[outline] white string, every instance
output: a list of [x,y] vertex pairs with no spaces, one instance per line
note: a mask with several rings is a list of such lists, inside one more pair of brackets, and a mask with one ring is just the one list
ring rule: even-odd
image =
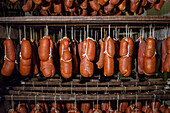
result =
[[87,53],[88,44],[88,40],[96,41],[92,38],[88,37],[86,43],[86,48],[85,53],[82,55],[84,59],[85,56],[90,62],[90,58],[89,60]]
[[106,54],[110,57],[113,58],[115,56],[111,56],[107,51],[107,44],[108,40],[112,37],[108,36],[106,40],[106,44],[104,54]]

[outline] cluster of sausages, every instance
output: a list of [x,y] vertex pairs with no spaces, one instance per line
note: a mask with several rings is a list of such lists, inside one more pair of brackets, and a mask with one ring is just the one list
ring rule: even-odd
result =
[[170,72],[170,37],[168,37],[168,38],[163,40],[162,43],[162,73],[165,72]]
[[[161,103],[157,101],[155,102],[150,102],[150,103],[146,101],[146,102],[142,107],[142,102],[137,102],[134,104],[129,104],[129,102],[128,101],[120,102],[116,108],[118,109],[114,110],[112,108],[113,104],[109,103],[111,102],[104,101],[98,104],[94,104],[93,107],[92,107],[90,102],[81,102],[80,110],[77,105],[78,104],[76,104],[72,102],[64,103],[66,102],[54,102],[49,104],[45,103],[30,104],[29,107],[29,111],[31,111],[30,113],[66,113],[64,112],[71,113],[80,113],[80,111],[84,113],[100,113],[104,112],[109,113],[143,113],[141,112],[148,113],[168,113],[170,112],[170,108],[167,108],[163,102],[161,106]],[[10,109],[8,113],[28,113],[28,105],[25,103],[21,103],[15,108],[17,109]]]
[[[131,1],[125,0],[77,0],[79,1],[73,0],[63,0],[65,1],[59,0],[27,0],[27,1],[23,6],[22,8],[24,12],[27,12],[31,10],[36,11],[34,10],[39,10],[41,14],[41,15],[45,16],[52,15],[50,16],[62,15],[66,15],[85,16],[90,15],[94,16],[101,15],[124,15],[126,11],[127,12],[131,15],[134,13],[139,14],[141,14],[145,11],[143,10],[151,9],[154,5],[155,10],[160,10],[164,3],[164,0],[129,0]],[[13,3],[17,2],[17,0],[9,0]]]
[[[19,57],[19,71],[22,76],[26,76],[30,74],[37,74],[41,71],[45,77],[52,77],[56,74],[60,74],[67,79],[72,77],[72,75],[80,74],[84,77],[90,77],[95,74],[95,71],[103,69],[103,76],[111,76],[118,73],[119,70],[123,76],[127,77],[131,75],[132,65],[132,56],[134,53],[134,43],[132,38],[124,38],[120,41],[110,37],[105,38],[98,41],[93,39],[89,37],[83,40],[83,42],[77,42],[75,38],[71,40],[67,37],[64,37],[57,42],[53,42],[48,35],[39,40],[39,45],[35,43],[22,39],[20,54]],[[151,37],[147,38],[146,43],[141,36],[137,41],[139,41],[138,56],[137,55],[138,63],[138,74],[144,74],[150,76],[155,73],[156,63],[156,41]],[[3,65],[1,70],[1,74],[5,76],[10,76],[14,70],[16,57],[15,52],[15,48],[11,39],[6,39],[4,42],[4,60]],[[170,72],[170,42],[170,37],[162,41],[162,72]]]

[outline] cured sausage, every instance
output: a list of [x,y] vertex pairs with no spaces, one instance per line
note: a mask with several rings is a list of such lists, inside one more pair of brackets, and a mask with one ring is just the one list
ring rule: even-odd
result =
[[17,108],[16,108],[19,113],[27,113],[27,111],[26,106],[19,104]]
[[124,1],[118,6],[119,10],[124,12],[124,11],[126,7],[126,0],[122,0]]
[[59,50],[60,58],[60,71],[62,76],[67,79],[68,77],[69,79],[72,75],[72,61],[70,49],[69,45],[70,39],[66,37],[64,37],[60,42]]
[[9,108],[8,113],[19,113],[16,111],[14,111],[14,109],[10,109]]
[[119,40],[115,40],[115,49],[116,53],[115,51],[114,62],[114,72],[116,75],[119,71],[119,66],[118,68],[119,64],[119,61],[118,60],[120,56],[119,53],[120,45],[120,41]]
[[65,0],[65,6],[69,8],[72,7],[74,0]]
[[120,49],[119,53],[121,57],[117,60],[119,60],[119,69],[122,74],[126,77],[130,75],[131,73],[132,58],[133,50],[133,40],[130,38],[125,38],[121,40],[120,45]]
[[149,76],[151,75],[155,72],[156,64],[156,59],[155,52],[156,54],[155,49],[155,40],[152,38],[148,38],[146,42],[144,54],[144,73]]
[[90,109],[90,103],[82,103],[81,106],[81,111],[84,113],[88,113],[88,112]]
[[167,108],[164,113],[170,113],[170,108]]
[[93,75],[94,69],[94,65],[92,61],[95,59],[95,50],[96,52],[95,48],[96,50],[95,45],[95,40],[92,40],[94,39],[88,37],[87,39],[83,41],[82,46],[82,59],[80,63],[80,72],[83,77],[91,77]]
[[48,2],[44,0],[43,1],[41,5],[41,10],[45,10],[45,11],[49,9],[50,9],[51,5],[51,2]]
[[91,11],[91,16],[97,16],[97,11],[93,11],[92,13]]
[[104,6],[107,2],[109,0],[98,0],[98,3],[102,6]]
[[42,3],[42,0],[33,0],[34,3],[39,5],[40,4]]
[[39,67],[38,60],[39,62],[38,57],[38,53],[37,55],[38,51],[38,48],[35,42],[33,42],[31,43],[32,49],[32,61],[31,59],[32,63],[32,69],[33,67],[32,71],[33,69],[33,74],[38,74],[39,70],[38,65]]
[[97,1],[98,0],[89,0],[90,6],[94,11],[99,11],[100,7],[100,6]]
[[132,0],[130,2],[130,11],[134,13],[136,13],[138,6],[140,2],[141,1],[136,0],[138,1]]
[[167,40],[167,45],[166,43],[167,47],[167,54],[169,54],[170,52],[170,37],[168,37]]
[[24,5],[23,5],[22,9],[24,12],[28,12],[32,7],[32,0],[27,0],[26,4]]
[[101,105],[101,109],[102,111],[106,111],[110,109],[109,108],[111,109],[111,104],[109,107],[109,102],[102,102]]
[[114,7],[114,4],[113,6],[110,2],[108,5],[104,7],[104,12],[107,14],[111,12],[111,11]]
[[10,2],[14,3],[18,1],[19,0],[10,0]]
[[100,49],[100,53],[98,62],[96,63],[98,68],[99,69],[103,68],[104,64],[104,43],[102,39],[99,40]]
[[159,3],[154,5],[155,10],[159,11],[162,7],[164,3],[164,0],[160,0],[160,2]]
[[118,107],[119,111],[124,112],[126,112],[126,110],[128,107],[128,102],[121,102],[119,105],[119,109]]
[[120,0],[110,0],[110,2],[113,6],[114,5],[118,4]]
[[109,36],[109,38],[108,36],[106,40],[105,38],[104,45],[104,76],[112,76],[114,73],[114,62],[115,48],[114,40]]
[[164,105],[162,105],[159,107],[159,111],[161,111],[163,113],[165,112],[166,108]]
[[144,53],[145,57],[149,57],[149,58],[153,56],[154,56],[155,52],[155,40],[152,38],[148,38],[146,42],[145,49]]
[[146,6],[147,2],[147,0],[143,0],[141,4],[141,6],[144,6],[142,7]]
[[166,55],[166,49],[167,51],[166,46],[166,40],[165,38],[162,42],[162,67],[161,71],[163,74],[164,71],[163,66],[165,61]]
[[5,60],[3,66],[1,70],[1,74],[5,76],[10,76],[12,73],[14,69],[15,65],[15,57],[16,59],[15,53],[15,49],[13,43],[11,39],[6,39],[3,44],[4,45],[4,49],[5,53],[4,60]]
[[139,47],[138,52],[138,72],[139,74],[143,74],[144,60],[144,51],[145,45],[145,41],[140,37]]
[[49,36],[45,36],[44,38],[40,40],[40,44],[38,54],[39,52],[40,64],[40,69],[41,71],[45,77],[53,77],[55,73],[55,68],[53,64],[52,54],[53,50],[53,43]]
[[31,69],[31,64],[32,50],[30,42],[27,40],[22,40],[21,47],[21,52],[20,63],[19,70],[20,68],[20,73],[22,76],[26,76],[30,73]]
[[83,4],[82,2],[80,6],[83,10],[87,9],[87,0],[84,0]]
[[72,67],[73,71],[72,69],[73,76],[74,75],[78,74],[78,56],[77,58],[78,54],[78,49],[77,42],[76,38],[75,40],[73,39],[71,43],[71,49],[72,57],[72,61],[73,69]]
[[61,3],[57,4],[53,3],[54,11],[55,13],[60,14],[62,13],[62,7]]
[[42,16],[48,16],[48,12],[46,10],[42,10],[41,8],[40,12]]
[[81,39],[78,45],[78,48],[80,60],[82,59],[82,44]]

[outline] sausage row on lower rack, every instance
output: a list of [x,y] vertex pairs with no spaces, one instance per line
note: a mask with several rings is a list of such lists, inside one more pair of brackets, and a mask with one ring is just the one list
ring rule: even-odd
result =
[[161,101],[137,101],[139,100],[133,101],[123,101],[119,102],[119,100],[115,101],[96,101],[98,102],[90,101],[84,101],[66,102],[57,101],[51,102],[32,102],[28,104],[23,102],[15,105],[12,109],[9,109],[8,113],[49,113],[72,113],[81,113],[79,112],[86,113],[96,113],[94,112],[101,113],[105,112],[108,113],[149,113],[170,113],[170,108],[166,105],[164,101],[160,102]]
[[[99,42],[95,36],[95,38],[89,37],[85,37],[83,41],[77,41],[76,35],[71,39],[65,35],[61,40],[57,41],[52,41],[50,36],[46,35],[39,41],[35,40],[30,44],[29,40],[26,40],[26,36],[22,41],[19,59],[14,58],[16,57],[15,52],[14,45],[11,39],[6,39],[4,42],[4,51],[5,53],[4,57],[4,61],[3,66],[1,69],[1,74],[5,76],[9,76],[13,73],[15,65],[14,61],[18,62],[19,66],[19,71],[22,76],[26,76],[30,74],[37,74],[41,72],[45,77],[52,77],[56,74],[61,74],[63,78],[70,78],[75,75],[80,73],[83,77],[88,78],[95,74],[99,71],[104,71],[101,74],[105,76],[112,76],[120,71],[120,73],[126,77],[130,76],[134,68],[134,59],[138,59],[138,66],[137,66],[139,74],[144,74],[148,76],[154,75],[158,58],[157,46],[155,38],[152,36],[148,37],[145,43],[144,37],[140,36],[135,42],[131,37],[124,37],[120,42],[118,37],[112,38],[109,35],[107,38],[102,36]],[[170,56],[169,52],[170,48],[170,37],[164,39],[162,43],[162,56],[163,54],[162,61],[162,72],[170,72]],[[136,48],[136,43],[139,43],[139,48]],[[134,56],[135,52],[138,52],[138,55]]]

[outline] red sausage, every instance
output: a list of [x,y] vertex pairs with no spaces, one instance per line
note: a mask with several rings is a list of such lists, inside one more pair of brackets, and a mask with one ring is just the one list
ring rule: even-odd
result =
[[72,61],[70,49],[69,44],[70,41],[69,38],[65,37],[60,41],[59,53],[60,55],[60,69],[61,75],[65,78],[70,78],[72,75]]
[[15,65],[15,57],[16,59],[15,53],[15,49],[13,43],[11,39],[6,39],[3,44],[4,44],[5,52],[5,60],[3,66],[1,70],[1,74],[5,76],[10,76],[12,73],[14,69]]
[[106,39],[105,38],[104,45],[104,76],[112,76],[114,73],[114,62],[115,48],[114,40],[109,37]]

